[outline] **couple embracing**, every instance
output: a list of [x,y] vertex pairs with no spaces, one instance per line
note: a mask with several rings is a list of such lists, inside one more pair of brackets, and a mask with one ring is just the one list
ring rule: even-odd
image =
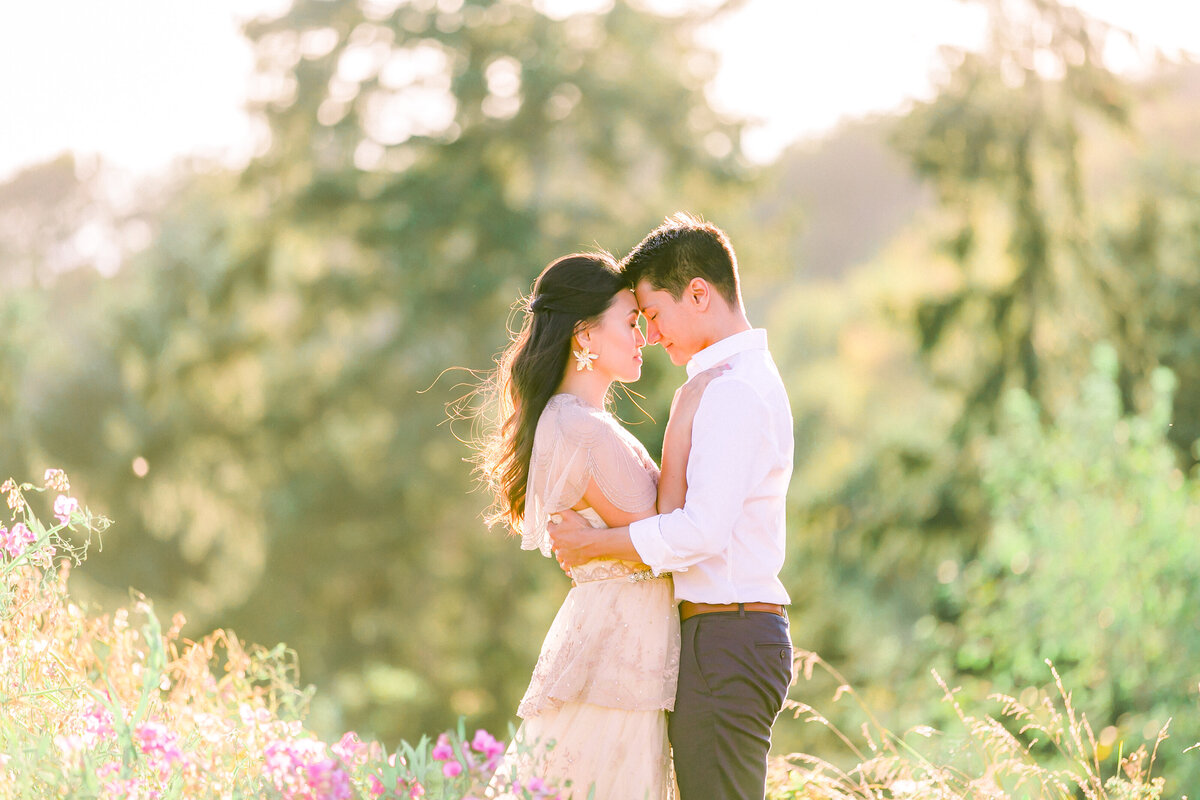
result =
[[[789,403],[762,330],[751,328],[742,305],[735,254],[723,230],[680,213],[649,234],[620,264],[604,253],[569,255],[550,264],[537,279],[519,335],[501,357],[494,381],[501,404],[500,427],[481,454],[482,469],[497,498],[498,515],[520,534],[522,547],[555,555],[574,583],[548,633],[518,713],[523,722],[492,783],[538,777],[564,788],[561,797],[601,800],[740,800],[763,796],[771,727],[782,706],[791,677],[791,648],[785,607],[790,600],[778,577],[785,551],[785,496],[792,470],[793,439]],[[664,437],[661,472],[638,441],[605,410],[612,383],[638,380],[646,343],[662,345],[675,365],[687,365],[688,381],[676,392]]]

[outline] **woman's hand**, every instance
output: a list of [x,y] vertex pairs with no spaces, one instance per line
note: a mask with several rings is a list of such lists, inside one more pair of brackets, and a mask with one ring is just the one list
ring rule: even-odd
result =
[[547,525],[548,534],[551,541],[554,555],[561,569],[569,576],[573,567],[590,560],[583,552],[587,545],[591,543],[591,535],[594,531],[583,517],[574,510],[568,509],[552,515]]
[[731,368],[728,364],[720,364],[699,373],[677,389],[672,402],[668,427],[677,424],[686,427],[690,436],[691,424],[703,393],[711,381]]

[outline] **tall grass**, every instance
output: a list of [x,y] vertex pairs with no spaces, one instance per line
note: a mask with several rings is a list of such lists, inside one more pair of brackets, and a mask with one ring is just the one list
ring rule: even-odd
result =
[[827,728],[844,749],[842,759],[793,754],[775,760],[771,766],[768,796],[774,800],[880,800],[898,798],[929,800],[997,800],[1004,798],[1039,800],[1162,800],[1165,780],[1151,774],[1158,745],[1168,736],[1165,725],[1148,751],[1144,743],[1128,754],[1118,754],[1106,777],[1104,766],[1110,745],[1099,743],[1085,715],[1077,710],[1052,663],[1046,662],[1051,689],[1028,693],[1037,701],[1031,705],[1009,695],[995,694],[990,698],[998,707],[995,714],[968,713],[960,704],[956,694],[936,672],[932,674],[959,725],[958,731],[942,732],[923,725],[898,734],[887,729],[841,674],[813,652],[799,651],[796,660],[798,676],[810,681],[818,668],[838,684],[832,702],[853,702],[864,720],[859,733],[852,736],[836,727],[812,705],[789,699],[785,708],[796,717]]

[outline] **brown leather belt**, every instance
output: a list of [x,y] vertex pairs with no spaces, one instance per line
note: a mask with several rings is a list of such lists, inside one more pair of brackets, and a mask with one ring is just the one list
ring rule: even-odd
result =
[[682,622],[696,615],[712,613],[748,611],[772,613],[786,618],[783,606],[777,604],[757,602],[722,604],[697,603],[685,600],[680,602],[680,618]]

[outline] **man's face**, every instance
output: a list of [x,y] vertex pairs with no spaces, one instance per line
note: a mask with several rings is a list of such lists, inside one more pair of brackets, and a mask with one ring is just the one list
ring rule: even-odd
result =
[[685,365],[701,348],[698,333],[695,329],[695,312],[683,299],[677,300],[666,290],[654,289],[648,281],[642,279],[635,288],[635,294],[640,308],[647,321],[646,340],[649,345],[661,344],[674,365]]

